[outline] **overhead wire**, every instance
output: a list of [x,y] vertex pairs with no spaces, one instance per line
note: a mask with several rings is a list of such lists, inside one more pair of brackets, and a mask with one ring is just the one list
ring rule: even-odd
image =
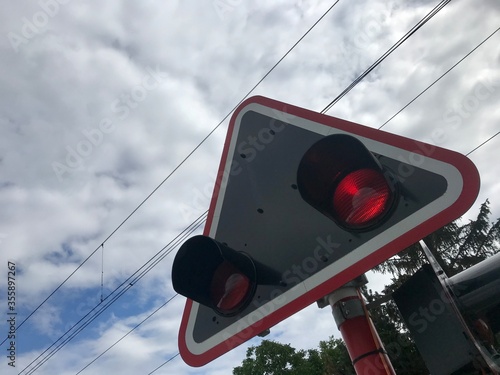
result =
[[19,373],[19,375],[25,372],[28,375],[33,373],[51,358],[107,309],[150,271],[154,267],[173,251],[175,248],[194,232],[205,222],[208,210],[205,212],[173,239],[123,282],[104,299],[103,303],[99,303],[86,314],[32,361],[22,370]]
[[[387,120],[383,124],[378,127],[378,130],[382,129],[385,125],[391,121],[432,87],[445,76],[472,54],[492,37],[499,31],[500,31],[500,27],[499,27],[491,33],[477,45],[459,60],[448,69],[440,76],[435,80],[404,106]],[[499,135],[500,131],[499,131],[484,141],[464,155],[468,156]]]
[[[16,331],[51,298],[92,256],[134,215],[152,196],[202,145],[224,122],[245,99],[260,85],[267,76],[272,73],[275,69],[292,51],[317,25],[334,7],[340,0],[336,0],[313,24],[287,51],[264,75],[244,96],[223,118],[193,149],[153,190],[153,191],[144,198],[132,211],[102,242],[90,255],[85,258],[75,270],[68,276],[32,311],[19,324],[15,329]],[[1,347],[7,340],[7,336],[0,344]]]
[[[438,81],[447,74],[455,67],[489,39],[489,38],[495,34],[498,29],[493,33],[491,34],[455,64],[436,80],[432,83],[422,92],[393,116],[382,125],[379,129],[392,120],[398,114],[430,88]],[[400,45],[412,34],[410,30],[405,36],[380,58],[357,79],[357,83],[358,82],[372,71],[376,65],[380,64],[393,50],[394,46]],[[424,24],[446,5],[450,1],[444,1],[437,6],[420,22],[412,28],[413,33]],[[346,94],[355,86],[352,84],[342,92],[337,98],[338,99],[333,101],[321,112],[324,112],[330,109]],[[163,364],[167,364],[171,359],[169,359],[169,360]]]
[[[500,30],[500,28],[498,28],[475,47],[444,73],[437,79],[429,85],[420,93],[394,115],[390,118],[383,124],[378,128],[380,129],[384,126],[394,118],[429,89],[436,83],[468,57],[487,41],[496,33]],[[468,153],[466,154],[467,156],[481,147],[489,141],[500,134],[500,131],[499,131]],[[177,353],[177,354],[170,358],[168,360],[148,374],[149,375],[153,374],[155,372],[160,368],[168,363],[173,359],[181,353]],[[338,100],[329,107],[327,106],[328,110],[339,101]]]
[[417,31],[431,19],[440,11],[447,5],[452,1],[450,0],[443,0],[438,4],[416,24],[392,46],[369,67],[360,75],[347,87],[324,108],[321,112],[323,114],[327,112],[369,74],[384,60],[407,40]]
[[171,361],[179,355],[181,353],[178,353],[176,354],[171,357],[166,361],[152,371],[147,374],[147,375],[151,375],[152,374]]
[[[80,265],[32,312],[17,328],[19,328],[30,317],[54,294],[63,286],[76,271],[80,268],[103,246],[106,241],[110,239],[131,216],[157,191],[184,163],[220,126],[234,111],[283,60],[312,30],[334,7],[340,0],[336,0],[313,24],[288,50],[268,71],[245,95],[234,107],[207,135],[180,163],[127,217],[112,232]],[[74,335],[67,339],[53,351],[49,354],[49,358],[53,355],[82,330],[80,330]],[[47,359],[40,363],[37,367],[28,374],[32,373],[49,359]],[[33,360],[21,373],[34,362]],[[117,297],[118,299],[127,289]],[[60,339],[68,333],[66,332]],[[110,297],[107,295],[106,299]],[[116,299],[111,302],[112,304]],[[40,356],[35,359],[36,361]]]
[[131,329],[124,335],[116,341],[110,346],[75,374],[78,375],[82,372],[89,367],[110,350],[118,344],[130,334],[144,323],[159,311],[170,303],[174,298],[178,296],[177,292],[170,298],[165,302],[157,308],[145,318]]
[[404,106],[386,121],[378,127],[379,131],[381,129],[388,123],[398,115],[415,101],[451,71],[467,58],[473,53],[494,35],[500,30],[500,26],[488,36],[475,47],[471,50],[464,56],[454,64],[440,76]]
[[468,156],[472,153],[480,148],[493,139],[500,134],[500,131],[490,137],[479,145],[477,146],[466,154],[466,156]]
[[[439,80],[456,66],[473,52],[481,45],[487,40],[495,33],[499,30],[498,29],[476,47],[465,56],[457,63],[429,86],[415,98],[409,103],[399,111],[392,117],[382,125],[379,129],[389,122],[390,121],[398,114],[403,110],[409,105],[426,91]],[[139,325],[135,327],[128,333],[109,348],[103,353],[96,358],[95,360],[90,363],[87,367],[94,362],[108,351],[124,338],[136,328],[141,324],[144,322],[144,321],[139,324]],[[489,141],[498,135],[500,132],[498,132],[480,145],[471,151],[466,155],[468,155],[479,148],[487,142]],[[147,375],[151,374],[156,371],[161,367],[172,360],[174,358],[180,354],[178,353],[172,357]],[[321,112],[324,113],[323,111],[328,111],[331,107],[332,109],[333,105],[341,99],[340,94],[338,98],[338,100],[332,102]],[[155,313],[161,308],[165,306],[165,304],[153,312]],[[444,1],[441,3],[448,3],[450,2],[448,1]],[[276,65],[272,68],[274,69],[276,66]],[[248,96],[250,93],[250,92],[246,95]],[[202,144],[200,144],[196,147],[198,147]],[[85,368],[81,370],[81,371],[85,369],[86,367]],[[349,89],[346,93],[349,91],[350,91]],[[241,103],[243,100],[239,102]],[[33,372],[37,370],[35,368],[35,370]],[[380,63],[383,59],[379,62]],[[224,117],[227,118],[228,116]],[[334,6],[336,4],[335,2]],[[443,6],[443,8],[445,4],[444,4]],[[280,62],[282,60],[281,58]],[[255,85],[254,89],[256,87]],[[343,97],[345,95],[344,93]],[[236,105],[235,109],[237,107]],[[225,120],[224,118],[223,122]],[[220,125],[219,123],[218,127]],[[207,139],[208,137],[208,136],[206,137]],[[189,154],[188,158],[190,156]],[[184,162],[186,160],[185,158]],[[79,371],[78,375],[80,373]]]

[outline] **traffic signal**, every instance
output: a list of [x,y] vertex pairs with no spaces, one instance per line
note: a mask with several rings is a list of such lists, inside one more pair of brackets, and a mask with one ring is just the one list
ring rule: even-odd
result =
[[329,135],[313,144],[309,150],[305,153],[298,167],[297,178],[298,189],[303,199],[312,206],[346,230],[369,230],[381,224],[395,205],[398,191],[398,183],[389,170],[385,170],[372,153],[359,140],[352,136],[343,134]]
[[248,304],[255,292],[257,273],[252,259],[246,254],[234,251],[212,239],[204,236],[197,236],[190,239],[182,245],[176,256],[172,274],[173,286],[178,293],[197,301],[224,316],[230,316],[236,313]]
[[461,215],[467,210],[476,198],[479,186],[477,170],[467,158],[457,153],[262,97],[253,97],[242,103],[232,116],[203,236],[195,236],[182,245],[173,263],[172,276],[174,289],[188,298],[179,333],[179,346],[182,357],[189,365],[200,366],[212,360],[245,341],[265,331],[282,320],[309,305]]
[[500,373],[500,258],[499,253],[450,278],[440,269],[434,269],[427,263],[393,293],[394,300],[430,372],[437,375],[445,375],[459,373]]
[[182,245],[176,255],[172,272],[173,286],[178,293],[209,307],[222,316],[232,316],[243,310],[250,302],[255,294],[257,283],[264,284],[280,283],[280,275],[275,274],[263,265],[257,263],[246,253],[233,250],[226,245],[208,237],[200,235],[191,238]]

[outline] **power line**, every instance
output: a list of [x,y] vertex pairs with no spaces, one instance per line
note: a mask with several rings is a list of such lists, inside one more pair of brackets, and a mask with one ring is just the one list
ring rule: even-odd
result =
[[[76,375],[80,374],[84,370],[96,361],[115,346],[129,335],[133,331],[137,328],[158,311],[162,308],[175,297],[177,296],[177,294],[162,305],[158,308],[146,318],[133,328],[126,334],[123,336],[107,349],[98,356],[92,361],[79,371]],[[148,375],[152,374],[165,365],[171,361],[179,355],[179,353],[177,353],[152,371]],[[500,132],[498,132],[480,145],[471,151],[466,155],[468,155],[479,148],[486,143],[498,135]],[[493,33],[486,39],[464,57],[459,62],[463,61],[466,57],[481,45],[495,33]],[[457,63],[437,80],[425,89],[424,92],[426,91],[454,67],[459,64]],[[415,100],[424,93],[422,92],[416,97],[412,101],[412,103]],[[409,105],[407,105],[397,112],[399,113],[404,109]],[[396,116],[393,117],[383,124],[384,125]]]
[[[500,26],[490,34],[464,56],[459,60],[428,86],[416,96],[386,121],[378,128],[379,130],[392,120],[421,96],[426,92],[446,75],[461,63],[492,37],[500,30]],[[500,132],[498,132],[493,135],[470,151],[464,155],[468,156],[480,148],[500,134]]]
[[448,4],[452,1],[450,0],[443,0],[435,7],[415,25],[402,37],[380,57],[368,68],[359,76],[333,100],[320,112],[324,114],[327,112],[369,74],[386,58],[407,40],[419,29],[426,23],[431,19],[441,10]]
[[[462,62],[474,52],[500,30],[500,28],[498,28],[493,32],[481,42],[477,46],[471,50],[451,67],[446,71],[426,88],[422,91],[391,117],[386,121],[378,128],[379,130],[383,127],[398,115],[422,95],[439,81],[452,70]],[[473,149],[470,153],[474,151]]]
[[[31,316],[58,290],[63,286],[65,282],[95,254],[103,245],[106,241],[110,239],[141,206],[174,174],[195,151],[199,148],[232,113],[279,64],[306,36],[330,11],[340,0],[337,0],[306,32],[282,57],[252,88],[238,103],[207,135],[181,162],[135,209],[119,224],[103,242],[100,246],[95,249],[77,268],[73,273],[69,276],[22,322],[17,328],[18,328]],[[86,325],[85,326],[59,346],[56,350],[50,353],[48,358],[44,360],[34,369],[29,373],[32,373],[61,348],[82,330]],[[124,289],[126,290],[110,303],[112,303],[128,289]],[[27,366],[28,368],[34,361]]]
[[[89,258],[95,254],[99,248],[103,249],[105,242],[112,237],[129,218],[155,193],[184,163],[217,129],[234,111],[282,61],[312,30],[333,8],[340,0],[336,0],[323,14],[299,39],[271,68],[249,91],[234,107],[208,134],[180,163],[138,206],[130,213],[90,256],[86,258],[82,264],[60,285],[50,294],[28,317],[28,318],[32,315],[79,269]],[[49,354],[49,357],[41,361],[38,366],[33,369],[29,374],[33,373],[37,369],[74,337],[101,313],[100,311],[93,319],[76,333],[66,340],[54,351]],[[129,289],[125,289],[119,296],[112,300],[103,310],[105,309],[124,293]],[[21,326],[27,319],[26,319],[19,325]],[[101,274],[101,282],[103,277]]]
[[[140,280],[146,274],[155,266],[175,249],[175,247],[204,223],[206,218],[206,212],[172,240],[133,274],[118,286],[106,299],[112,296],[121,288],[117,295],[107,302],[69,336],[60,343],[48,354],[35,365],[36,369],[30,369],[31,373],[33,372],[49,359],[100,315],[112,304]],[[24,371],[66,336],[70,332],[89,316],[93,311],[102,304],[99,303],[90,311],[76,323],[48,348],[20,372],[20,374]]]
[[[370,67],[347,88],[335,99],[321,112],[324,113],[330,109],[358,83],[365,77],[378,65],[391,53],[397,48],[412,35],[438,12],[452,0],[444,1],[437,6],[425,17],[418,23],[402,38],[394,45],[383,55]],[[180,354],[178,353],[173,357],[171,358],[147,375],[154,373],[154,372]],[[286,55],[272,68],[274,69],[277,65]],[[267,76],[266,74],[259,83]],[[101,353],[98,358],[105,353]],[[294,47],[299,43],[297,42]],[[119,340],[121,341],[124,337]]]
[[[138,325],[135,327],[128,333],[109,348],[103,353],[100,354],[102,355],[100,355],[93,361],[91,363],[81,370],[80,371],[79,373],[89,366],[89,365],[93,363],[99,358],[103,355],[113,347],[119,342],[123,339],[130,333],[151,316],[152,314],[142,322]],[[493,136],[488,139],[488,140],[484,142],[473,150],[466,155],[468,155],[474,151],[479,148],[487,142],[492,139],[500,133],[499,131],[498,133],[497,133]],[[172,357],[160,366],[158,367],[149,374],[151,374],[158,370],[158,369],[164,365],[169,362],[177,356],[180,354],[178,353]],[[199,147],[201,144],[202,143],[214,132],[212,131],[197,147]],[[324,111],[326,110],[326,111],[330,109],[335,103],[334,103],[327,109],[326,107]],[[156,310],[155,311],[153,314],[157,312],[160,308],[162,308],[165,304],[163,305],[159,308]],[[143,204],[154,192],[153,190],[153,193],[149,195],[147,199],[143,201]],[[188,157],[192,155],[191,154],[195,151],[196,151],[196,148],[195,149],[192,153],[188,155]],[[39,366],[31,372],[32,374]],[[246,98],[250,93],[245,96],[245,97]],[[392,118],[391,119],[386,122],[386,123],[389,122]],[[419,96],[423,94],[423,92],[422,92]],[[166,181],[167,180],[165,180],[161,183],[164,184],[162,183]],[[486,40],[481,43],[481,44],[485,42]],[[277,63],[273,68],[273,70],[275,66],[276,67]],[[260,83],[265,77],[259,82]],[[432,85],[437,82],[435,81]],[[186,157],[183,162],[187,159]],[[402,110],[397,113],[401,112],[404,108]],[[384,124],[382,126],[386,124],[384,122]],[[86,326],[82,328],[82,329],[86,327]],[[467,57],[466,55],[464,58]],[[429,87],[425,90],[426,91]],[[154,267],[153,265],[151,268]],[[336,4],[335,2],[334,6]],[[462,58],[461,62],[463,60]],[[268,75],[270,73],[269,71]],[[255,85],[254,89],[256,87]],[[414,101],[416,99],[415,97]],[[179,164],[178,168],[180,166]],[[126,221],[128,219],[127,217]],[[42,365],[44,363],[43,361]],[[226,118],[228,117],[227,115]],[[224,117],[224,119],[223,122],[225,119]],[[217,126],[218,127],[220,124]],[[156,188],[155,191],[157,190]],[[137,209],[134,211],[135,212]],[[129,217],[131,216],[130,214]],[[442,78],[441,76],[440,78]],[[172,251],[171,249],[170,251]],[[497,30],[498,32],[498,29]],[[253,89],[252,90],[253,92]],[[340,101],[340,98],[339,99]],[[174,171],[175,173],[175,170]],[[160,185],[161,187],[161,184]],[[141,204],[142,206],[142,203]]]
[[115,346],[124,339],[131,333],[145,322],[165,306],[176,297],[179,295],[177,293],[156,309],[144,319],[130,330],[124,335],[119,339],[100,354],[74,375],[77,375],[81,373],[95,362]]
[[[95,307],[81,319],[78,323],[73,326],[40,355],[20,372],[19,375],[23,372],[36,361],[40,359],[29,371],[27,374],[31,374],[33,373],[51,358],[74,338],[98,317],[109,307],[124,294],[150,270],[148,270],[139,277],[130,283],[109,301],[91,316],[80,326],[62,341],[61,340],[81,322],[93,312],[99,305]],[[53,347],[55,347],[43,358],[39,359]],[[55,344],[59,341],[61,341],[58,345]],[[169,252],[173,250],[172,248]]]
[[489,138],[485,141],[483,142],[472,150],[467,153],[466,156],[468,156],[475,151],[500,134],[500,131],[498,132]]
[[[23,320],[18,325],[15,330],[17,332],[18,329],[34,314],[39,310],[41,306],[47,302],[71,277],[94,255],[104,243],[104,242],[96,248],[74,271],[53,291]],[[7,336],[0,344],[0,346],[4,344],[7,340]]]
[[[121,284],[111,293],[105,299],[105,304],[99,303],[83,317],[62,335],[19,373],[20,374],[28,370],[27,374],[28,375],[33,373],[74,338],[115,302],[150,271],[154,267],[173,251],[176,247],[201,226],[205,222],[207,211],[199,217],[151,258],[142,266]],[[108,300],[112,295],[112,299]],[[50,349],[50,353],[46,354]],[[32,365],[32,369],[28,369]],[[93,311],[99,308],[96,312]]]
[[150,375],[152,374],[165,365],[171,361],[179,355],[181,353],[177,353],[159,366],[149,373],[146,375]]
[[[16,327],[16,331],[52,297],[92,256],[126,223],[165,182],[191,157],[201,146],[223,123],[234,111],[264,80],[292,51],[314,28],[334,7],[340,0],[336,0],[298,40],[267,72],[245,95],[224,117],[194,148],[160,183],[159,185],[155,187],[151,193],[142,201],[134,209],[105,239],[67,278],[61,283]],[[7,336],[0,344],[1,347],[7,340]]]
[[[414,98],[402,108],[393,116],[378,128],[380,129],[384,126],[405,109],[436,83],[475,51],[487,41],[496,33],[500,30],[500,28],[498,28],[481,42],[474,48],[470,51],[449,69],[433,82],[425,89]],[[478,149],[491,140],[500,134],[500,131],[495,134],[466,154],[467,156]],[[179,355],[179,353],[168,359],[168,360],[148,374],[149,375],[153,374],[155,372],[160,368],[168,363],[173,359]]]

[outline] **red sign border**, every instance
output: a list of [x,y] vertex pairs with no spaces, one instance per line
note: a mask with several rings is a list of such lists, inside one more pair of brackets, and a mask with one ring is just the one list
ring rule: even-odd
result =
[[[263,318],[259,323],[259,332],[271,327],[309,305],[311,300],[318,300],[332,291],[330,284],[335,280],[338,285],[343,285],[359,275],[359,267],[365,269],[367,265],[371,268],[395,255],[393,248],[405,248],[420,240],[427,235],[429,227],[441,227],[456,219],[462,215],[471,207],[478,195],[480,183],[478,171],[472,162],[461,154],[456,152],[431,145],[408,138],[329,116],[261,96],[254,96],[241,103],[231,117],[215,186],[203,235],[208,235],[213,221],[213,217],[219,194],[235,123],[239,113],[249,105],[254,103],[327,126],[393,146],[397,148],[425,156],[423,150],[432,147],[432,158],[451,165],[458,169],[462,176],[467,176],[467,180],[457,200],[450,206],[366,257],[347,269],[334,276],[320,285]],[[194,354],[190,352],[185,339],[188,322],[193,304],[193,300],[187,299],[180,327],[178,340],[180,353],[185,362],[192,366],[202,366],[215,359],[254,336],[243,338],[236,335],[201,354]]]

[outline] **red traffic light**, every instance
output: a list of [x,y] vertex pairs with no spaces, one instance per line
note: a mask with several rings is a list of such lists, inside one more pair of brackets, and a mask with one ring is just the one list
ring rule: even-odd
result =
[[211,308],[219,314],[225,316],[232,316],[243,310],[251,300],[255,292],[256,286],[256,269],[253,260],[244,253],[236,251],[208,237],[199,235],[189,239],[181,246],[174,260],[172,271],[172,280],[174,289],[180,294]]
[[395,184],[388,179],[389,172],[384,170],[373,154],[356,138],[348,135],[336,134],[324,138],[314,144],[309,149],[304,155],[300,163],[297,174],[298,187],[303,199],[315,208],[333,220],[343,228],[354,230],[370,229],[383,222],[394,205],[396,193]]
[[216,269],[213,276],[210,293],[213,305],[218,311],[224,315],[228,315],[240,309],[247,302],[251,289],[251,282],[249,278],[230,263],[224,260]]
[[391,190],[383,174],[378,171],[371,169],[361,169],[350,173],[339,182],[336,187],[333,196],[333,209],[338,215],[339,219],[347,225],[352,227],[359,226],[365,226],[383,216],[389,207],[391,195]]

